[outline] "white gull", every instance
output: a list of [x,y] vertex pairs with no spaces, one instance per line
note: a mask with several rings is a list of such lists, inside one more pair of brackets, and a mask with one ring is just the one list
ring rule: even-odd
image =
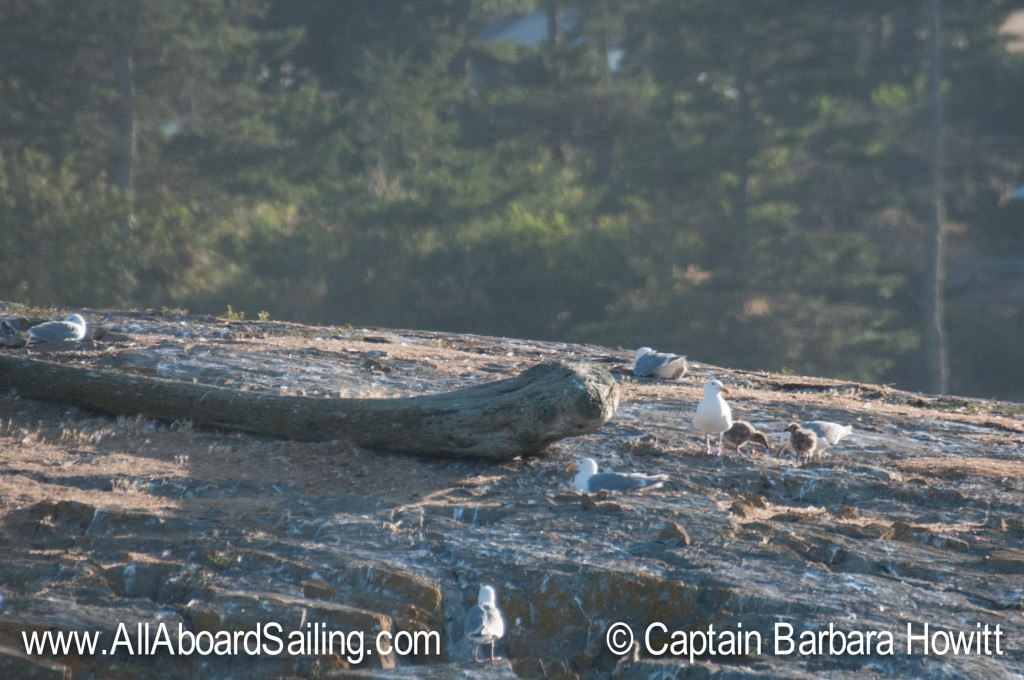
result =
[[82,316],[76,313],[70,315],[62,320],[44,322],[28,329],[29,343],[54,342],[69,340],[82,341],[88,333],[88,324]]
[[686,357],[669,353],[658,352],[649,347],[641,347],[636,352],[636,357],[633,372],[637,377],[655,377],[668,380],[674,380],[685,375],[688,367]]
[[567,471],[577,473],[574,479],[574,487],[577,491],[585,493],[595,493],[602,490],[613,491],[630,491],[660,488],[664,482],[668,480],[668,476],[663,474],[655,475],[649,475],[641,473],[598,473],[598,464],[592,457],[582,458],[577,464],[570,465]]
[[719,435],[718,455],[722,457],[722,434],[732,426],[732,416],[730,407],[722,396],[722,392],[728,395],[729,391],[718,379],[712,379],[705,382],[703,389],[704,395],[697,407],[693,417],[693,424],[701,432],[705,434],[707,455],[711,455],[710,435],[715,434]]
[[504,636],[505,630],[505,622],[502,614],[496,603],[496,593],[494,587],[489,585],[482,585],[478,594],[478,604],[474,606],[468,611],[465,623],[465,636],[474,643],[474,657],[477,662],[484,660],[479,657],[479,646],[490,645],[490,661],[500,657],[494,657],[494,642]]

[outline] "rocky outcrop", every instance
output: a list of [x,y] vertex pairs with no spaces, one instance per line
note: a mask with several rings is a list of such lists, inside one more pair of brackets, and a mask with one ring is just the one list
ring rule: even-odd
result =
[[[404,331],[333,329],[114,312],[89,315],[107,331],[102,338],[46,354],[51,361],[281,395],[392,397],[446,391],[516,375],[536,363],[567,361],[603,366],[619,377],[622,402],[614,418],[599,431],[552,444],[539,456],[495,462],[422,459],[371,451],[342,440],[304,444],[128,416],[114,418],[7,394],[0,397],[0,559],[0,677],[237,678],[513,678],[722,678],[1021,677],[1024,560],[1024,427],[1020,405],[922,396],[872,385],[727,370],[691,362],[691,373],[678,384],[631,378],[631,350]],[[708,458],[689,421],[704,379],[715,376],[730,386],[733,412],[777,439],[787,422],[822,419],[852,424],[855,430],[818,464],[754,453]],[[577,495],[564,468],[584,455],[597,457],[603,469],[670,474],[663,489],[632,495]],[[506,660],[476,665],[461,625],[481,583],[494,583],[509,629],[496,650]],[[25,636],[98,633],[96,651],[25,653]],[[641,645],[639,653],[612,653],[605,638],[616,622],[628,625]],[[963,655],[943,649],[962,632],[977,644]],[[334,631],[334,649],[317,644]],[[2,350],[37,355],[46,348]]]

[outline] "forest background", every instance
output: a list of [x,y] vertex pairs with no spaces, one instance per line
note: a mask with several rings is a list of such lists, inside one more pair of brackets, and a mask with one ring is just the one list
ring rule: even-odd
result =
[[[228,309],[301,322],[417,328],[655,348],[719,365],[894,383],[907,389],[928,389],[927,329],[931,221],[946,241],[945,324],[952,392],[1024,401],[1024,123],[1024,43],[1020,2],[985,0],[773,0],[88,0],[0,0],[0,298],[41,306],[137,306],[223,314]],[[940,130],[939,169],[928,129]]]

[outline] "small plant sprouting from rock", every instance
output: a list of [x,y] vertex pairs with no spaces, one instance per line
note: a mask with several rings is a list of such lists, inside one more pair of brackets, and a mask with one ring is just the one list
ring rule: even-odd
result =
[[147,493],[150,487],[150,482],[138,479],[122,477],[112,480],[112,491],[116,493],[127,494],[143,494]]
[[225,569],[233,563],[237,561],[237,558],[225,552],[214,549],[206,554],[206,557],[212,566],[220,570]]
[[0,435],[14,437],[16,434],[15,427],[11,419],[9,418],[0,421]]
[[57,314],[56,308],[50,308],[34,306],[15,302],[4,305],[8,313],[29,317],[50,317]]
[[245,317],[245,312],[241,311],[235,312],[232,307],[232,305],[228,304],[226,313],[221,317],[230,321],[244,321]]
[[264,310],[258,313],[258,320],[262,322],[268,322],[270,319],[270,313]]
[[118,415],[116,421],[116,426],[117,430],[122,431],[129,435],[138,436],[142,431],[145,425],[145,420],[143,416],[137,415],[133,417],[125,415]]
[[221,460],[227,460],[233,452],[233,447],[229,444],[209,444],[206,451],[212,456],[217,456]]
[[317,338],[317,333],[311,330],[303,330],[286,328],[284,329],[272,329],[270,335],[277,337],[290,337],[303,338],[309,340],[313,340]]

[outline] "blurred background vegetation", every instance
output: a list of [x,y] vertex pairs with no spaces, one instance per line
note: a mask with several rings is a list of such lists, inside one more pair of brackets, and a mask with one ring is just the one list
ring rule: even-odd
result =
[[[928,2],[877,0],[533,0],[0,0],[0,299],[54,306],[184,307],[193,312],[268,311],[272,318],[307,322],[420,328],[658,348],[729,367],[795,372],[926,387],[922,339],[931,167],[928,146]],[[954,393],[1024,400],[1024,234],[1024,174],[1024,35],[1014,30],[1024,1],[946,0],[941,6],[945,153],[943,186],[948,244],[947,323]]]

